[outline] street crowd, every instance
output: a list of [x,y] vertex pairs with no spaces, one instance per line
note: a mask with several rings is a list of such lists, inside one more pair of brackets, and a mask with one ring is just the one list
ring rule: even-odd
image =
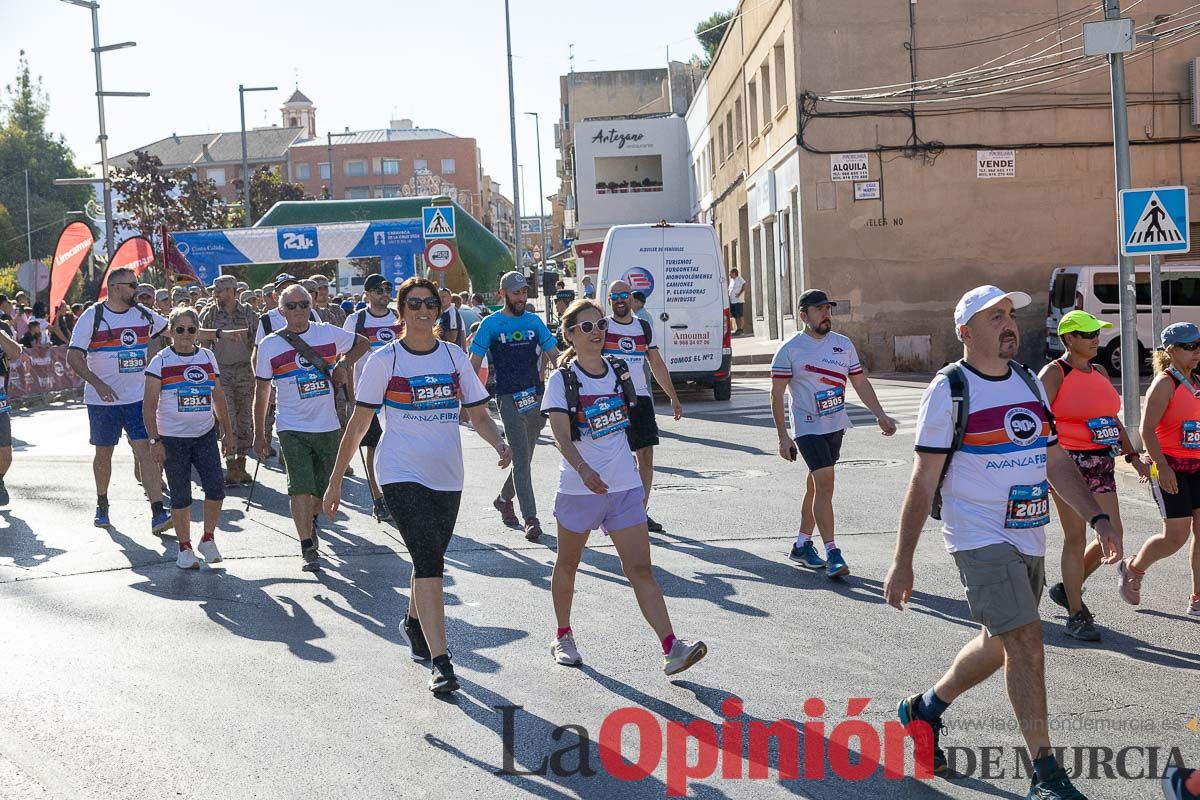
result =
[[[414,660],[430,663],[429,691],[442,694],[459,688],[447,642],[442,588],[446,553],[464,497],[463,428],[490,445],[506,477],[491,503],[504,522],[534,542],[544,536],[530,466],[539,436],[548,423],[561,460],[553,508],[558,540],[550,593],[557,627],[548,647],[554,663],[574,667],[584,662],[571,625],[575,580],[590,533],[598,529],[612,543],[671,677],[697,664],[709,651],[703,641],[679,638],[653,571],[649,532],[662,529],[648,514],[658,433],[650,377],[665,393],[676,421],[684,413],[638,294],[622,281],[609,283],[599,303],[588,281],[580,298],[559,286],[555,331],[530,309],[526,277],[516,271],[502,275],[496,311],[478,294],[455,294],[422,277],[394,286],[381,274],[367,277],[361,297],[338,298],[322,276],[302,280],[287,274],[256,291],[231,276],[170,291],[139,283],[131,269],[108,274],[105,301],[60,310],[49,333],[69,343],[68,363],[84,379],[97,499],[94,523],[108,526],[112,454],[123,432],[132,447],[155,533],[175,529],[180,569],[221,562],[216,536],[226,487],[254,484],[246,459],[277,459],[286,470],[289,504],[303,570],[321,569],[321,517],[333,518],[341,506],[342,485],[360,448],[376,518],[396,524],[412,562],[411,597],[402,627]],[[1136,606],[1144,589],[1173,591],[1145,580],[1154,565],[1190,544],[1192,584],[1181,606],[1200,617],[1200,328],[1181,322],[1163,330],[1138,436],[1130,436],[1118,418],[1120,399],[1103,369],[1093,363],[1103,322],[1080,310],[1058,323],[1066,354],[1036,373],[1014,360],[1020,342],[1015,312],[1032,301],[1028,294],[983,285],[962,296],[951,320],[964,356],[943,368],[924,391],[916,428],[916,452],[883,594],[890,605],[903,610],[915,587],[914,554],[927,517],[938,519],[979,633],[964,646],[941,677],[897,704],[899,721],[933,734],[915,738],[918,754],[943,773],[942,717],[962,694],[1002,670],[1014,714],[1035,762],[1029,798],[1084,798],[1055,758],[1049,735],[1042,625],[1038,608],[1046,582],[1046,528],[1054,505],[1064,532],[1060,581],[1047,593],[1068,612],[1066,635],[1092,642],[1103,636],[1082,596],[1084,583],[1109,567],[1115,595]],[[780,346],[772,364],[771,407],[782,459],[807,466],[791,560],[840,580],[851,568],[835,538],[834,477],[848,422],[847,385],[875,416],[883,436],[896,433],[849,338],[832,330],[837,303],[820,289],[808,289],[799,300],[804,328]],[[1131,555],[1126,550],[1114,475],[1121,457],[1152,487],[1164,524]],[[39,308],[13,316],[0,295],[0,350],[11,360],[34,328]],[[1166,797],[1184,800],[1200,797],[1200,774],[1175,765],[1162,778]],[[8,413],[0,413],[0,504],[9,501],[2,479],[12,460]],[[197,544],[190,540],[193,472],[204,496],[203,531]]]

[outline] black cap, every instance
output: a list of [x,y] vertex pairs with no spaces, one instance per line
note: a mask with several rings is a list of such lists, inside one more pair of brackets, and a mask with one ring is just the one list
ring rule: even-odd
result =
[[558,290],[555,296],[556,301],[573,302],[576,298],[576,293],[572,290]]
[[289,285],[300,283],[299,279],[292,275],[287,273],[282,273],[276,277],[274,287],[276,291],[278,291]]
[[364,291],[370,292],[376,290],[382,286],[391,286],[390,282],[382,274],[376,273],[366,277],[364,284]]
[[646,296],[644,292],[640,290],[636,290],[631,293],[631,298],[640,302],[645,303],[646,301]]
[[837,303],[830,300],[825,292],[819,289],[810,289],[805,291],[800,295],[799,302],[799,307],[802,309],[812,306],[816,306],[826,304],[837,307]]

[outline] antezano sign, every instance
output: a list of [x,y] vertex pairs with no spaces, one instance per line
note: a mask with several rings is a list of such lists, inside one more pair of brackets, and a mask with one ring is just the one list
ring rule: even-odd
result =
[[456,258],[456,252],[453,244],[444,240],[433,240],[426,246],[424,253],[424,259],[428,268],[432,270],[445,270],[453,264]]

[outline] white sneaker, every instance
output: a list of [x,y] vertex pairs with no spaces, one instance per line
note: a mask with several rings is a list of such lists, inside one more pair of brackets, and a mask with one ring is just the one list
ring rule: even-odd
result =
[[673,643],[670,653],[664,657],[664,672],[668,675],[675,675],[688,669],[707,655],[707,647],[703,641],[691,642],[676,638]]
[[203,540],[198,544],[197,548],[207,564],[211,564],[223,561],[223,559],[215,543],[215,540]]
[[199,569],[199,561],[191,548],[180,550],[176,560],[177,566],[182,569]]
[[550,651],[556,663],[565,666],[579,666],[582,662],[582,658],[575,644],[572,633],[568,633],[560,638],[556,639],[551,643]]

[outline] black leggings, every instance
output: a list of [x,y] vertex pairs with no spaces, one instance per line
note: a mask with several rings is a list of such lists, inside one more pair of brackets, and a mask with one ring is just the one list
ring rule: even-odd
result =
[[444,555],[452,537],[458,514],[462,491],[437,491],[415,482],[386,483],[381,487],[384,500],[407,548],[414,567],[414,578],[442,578],[444,570]]

